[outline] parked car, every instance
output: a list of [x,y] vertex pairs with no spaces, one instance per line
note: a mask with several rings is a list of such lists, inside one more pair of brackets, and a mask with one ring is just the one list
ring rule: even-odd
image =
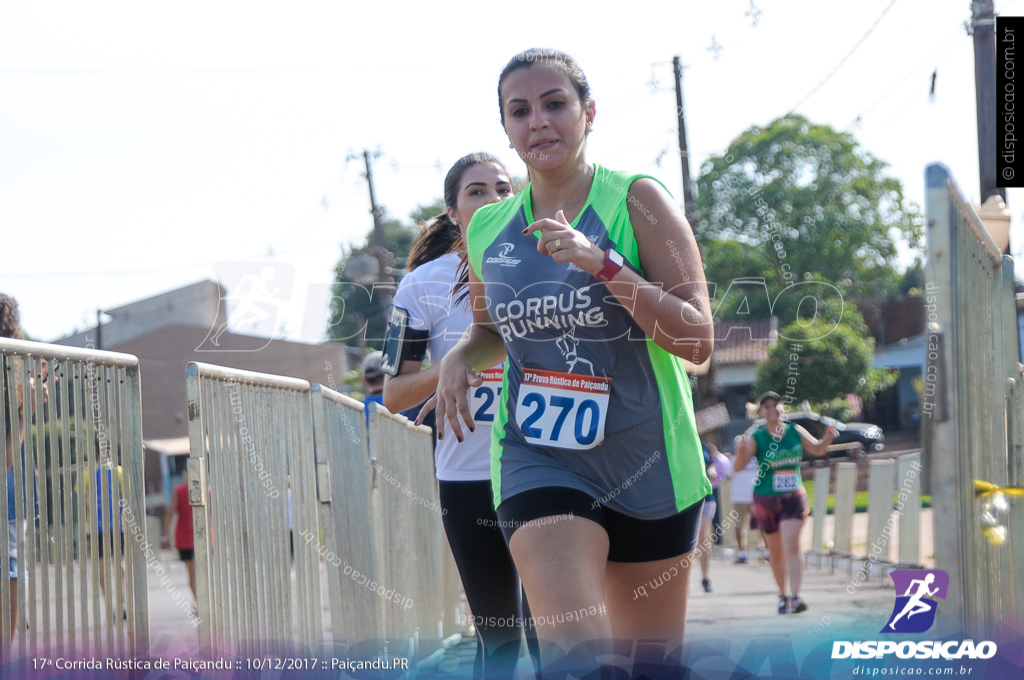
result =
[[[881,428],[873,424],[858,422],[845,423],[845,429],[840,430],[827,451],[827,458],[849,458],[855,460],[863,459],[866,454],[884,450],[884,434]],[[819,414],[812,412],[796,412],[783,416],[784,421],[803,426],[813,436],[820,439],[826,428]],[[750,435],[765,424],[764,419],[757,419],[744,433]],[[803,459],[810,462],[821,458],[812,457],[805,450]]]

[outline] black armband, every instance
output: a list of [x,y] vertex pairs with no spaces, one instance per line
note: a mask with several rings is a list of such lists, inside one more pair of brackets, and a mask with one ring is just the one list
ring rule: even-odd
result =
[[401,364],[405,360],[420,361],[425,359],[427,351],[428,331],[411,329],[408,325],[409,312],[394,305],[390,311],[384,344],[381,368],[384,373],[393,376],[398,375]]

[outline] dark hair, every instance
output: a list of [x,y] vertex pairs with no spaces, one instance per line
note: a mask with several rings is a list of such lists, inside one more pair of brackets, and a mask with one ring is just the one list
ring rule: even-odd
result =
[[458,226],[452,222],[446,212],[442,212],[425,222],[420,233],[413,244],[406,262],[406,267],[410,271],[450,252],[458,249],[458,245],[461,241],[461,233]]
[[[406,264],[409,271],[448,253],[464,249],[459,226],[452,222],[446,211],[431,218],[424,223],[422,231],[412,246]],[[443,198],[446,208],[457,209],[458,196],[463,176],[468,169],[478,164],[489,163],[499,166],[507,173],[507,169],[499,159],[489,153],[476,152],[462,157],[451,167],[445,178]]]
[[547,66],[561,69],[567,76],[574,87],[581,102],[586,109],[592,102],[591,90],[585,75],[576,60],[566,53],[550,49],[532,48],[523,52],[517,53],[507,64],[501,72],[498,85],[499,108],[502,125],[506,122],[502,99],[502,85],[509,74],[518,69],[530,67],[536,63],[542,63]]
[[[0,292],[0,337],[16,339],[22,339],[23,335],[20,324],[20,315],[17,301],[13,297]],[[10,398],[7,390],[3,388],[3,410],[5,422],[5,441],[12,428],[12,424],[9,419]],[[15,389],[18,413],[20,418],[23,406],[22,391],[19,387]]]
[[18,339],[22,339],[23,335],[20,323],[20,315],[17,301],[12,297],[4,293],[0,293],[0,337]]

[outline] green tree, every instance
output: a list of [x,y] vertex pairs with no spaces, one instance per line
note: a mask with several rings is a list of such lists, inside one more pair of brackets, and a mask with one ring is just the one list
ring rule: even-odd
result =
[[770,350],[767,360],[757,367],[754,393],[772,390],[779,392],[786,403],[794,404],[806,400],[817,406],[852,393],[867,399],[896,383],[898,370],[871,368],[874,351],[874,340],[867,335],[867,329],[861,316],[847,304],[841,322],[832,325],[821,319],[808,323],[796,321],[781,329],[779,342]]
[[725,321],[768,318],[772,313],[772,303],[766,288],[764,294],[760,294],[760,287],[754,290],[743,282],[761,280],[770,281],[774,279],[774,273],[756,248],[737,240],[722,240],[703,244],[702,255],[710,296],[715,302],[713,307],[716,321]]
[[[722,289],[733,276],[728,262],[742,263],[741,271],[763,271],[770,291],[811,278],[831,282],[851,297],[889,294],[900,285],[900,274],[891,264],[897,256],[896,245],[901,240],[918,249],[921,244],[923,219],[917,207],[905,200],[901,182],[884,174],[887,164],[859,147],[853,135],[814,124],[798,114],[776,119],[764,128],[752,127],[735,139],[724,154],[712,156],[702,167],[699,179],[697,235],[715,269],[708,271]],[[714,255],[716,248],[735,248],[730,243],[744,244],[752,250],[740,256]]]

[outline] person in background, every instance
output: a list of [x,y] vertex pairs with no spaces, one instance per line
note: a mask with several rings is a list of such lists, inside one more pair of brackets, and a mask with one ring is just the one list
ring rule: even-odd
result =
[[[480,152],[461,157],[447,173],[444,185],[445,211],[429,220],[413,246],[407,264],[409,273],[402,281],[395,296],[388,333],[384,405],[393,411],[420,404],[436,390],[440,362],[472,322],[461,258],[465,230],[477,208],[512,197],[513,191],[508,172],[496,157]],[[540,659],[526,601],[520,610],[520,583],[495,512],[491,493],[490,428],[482,427],[459,443],[444,422],[445,430],[435,449],[435,464],[444,527],[474,619],[478,642],[473,677],[501,678],[510,677],[516,665],[524,628],[532,656]],[[492,422],[501,390],[502,368],[500,364],[488,370],[488,381],[472,391],[473,410],[481,421]],[[431,364],[424,370],[424,360],[429,352]]]
[[[101,592],[105,592],[107,571],[104,561],[112,556],[106,554],[112,547],[114,551],[114,570],[120,570],[122,583],[125,583],[125,567],[124,563],[125,539],[123,528],[123,508],[118,505],[116,513],[114,512],[115,498],[124,498],[123,467],[119,464],[115,464],[108,451],[100,449],[97,453],[97,459],[93,464],[96,471],[93,481],[88,475],[84,479],[84,488],[87,522],[95,520],[95,532],[88,537],[92,549],[96,551],[98,559],[98,573]],[[114,513],[118,517],[118,526],[115,531],[113,524]],[[127,611],[123,604],[122,618],[127,619]],[[95,493],[90,492],[90,483],[94,484]]]
[[[17,402],[15,407],[17,422],[10,420],[11,406],[9,400],[10,396],[7,390],[3,389],[3,407],[5,427],[4,435],[8,497],[8,539],[10,587],[9,593],[11,605],[10,616],[10,627],[12,639],[18,624],[18,564],[17,539],[20,528],[23,532],[23,527],[18,527],[16,517],[16,484],[14,471],[15,451],[22,450],[24,435],[23,393],[18,387],[14,391]],[[0,292],[0,338],[23,339],[18,302],[12,297]]]
[[193,516],[192,506],[189,501],[188,486],[188,474],[186,469],[181,483],[174,488],[168,512],[164,514],[163,535],[164,543],[169,546],[170,528],[175,517],[174,545],[187,571],[190,588],[196,598],[196,585],[194,551]]
[[759,413],[766,423],[751,435],[742,435],[734,464],[736,471],[744,469],[752,458],[756,457],[759,467],[755,485],[752,511],[768,545],[772,570],[779,589],[778,614],[799,613],[808,610],[808,605],[800,595],[803,572],[803,561],[800,554],[800,533],[809,511],[807,496],[800,473],[803,449],[814,456],[824,456],[829,445],[836,435],[836,430],[830,424],[820,440],[815,438],[802,426],[784,421],[780,394],[769,390],[758,397]]
[[[713,521],[717,508],[716,494],[712,493],[706,496],[701,516],[698,543],[700,547],[700,554],[699,561],[701,570],[703,591],[708,593],[713,592],[709,576],[710,570],[710,562],[713,540]],[[712,444],[702,442],[702,447],[707,477],[711,481],[713,492],[717,490],[722,481],[731,475],[728,459]]]
[[735,527],[735,534],[737,545],[737,555],[735,559],[735,564],[743,564],[747,562],[748,558],[746,550],[748,526],[752,530],[755,526],[751,512],[754,486],[758,470],[758,464],[756,459],[752,458],[746,467],[734,473],[731,493],[733,506],[737,514],[737,521]]
[[362,371],[362,378],[364,386],[364,396],[363,403],[368,404],[371,402],[383,404],[384,374],[381,368],[382,351],[372,351],[363,358],[361,367]]

